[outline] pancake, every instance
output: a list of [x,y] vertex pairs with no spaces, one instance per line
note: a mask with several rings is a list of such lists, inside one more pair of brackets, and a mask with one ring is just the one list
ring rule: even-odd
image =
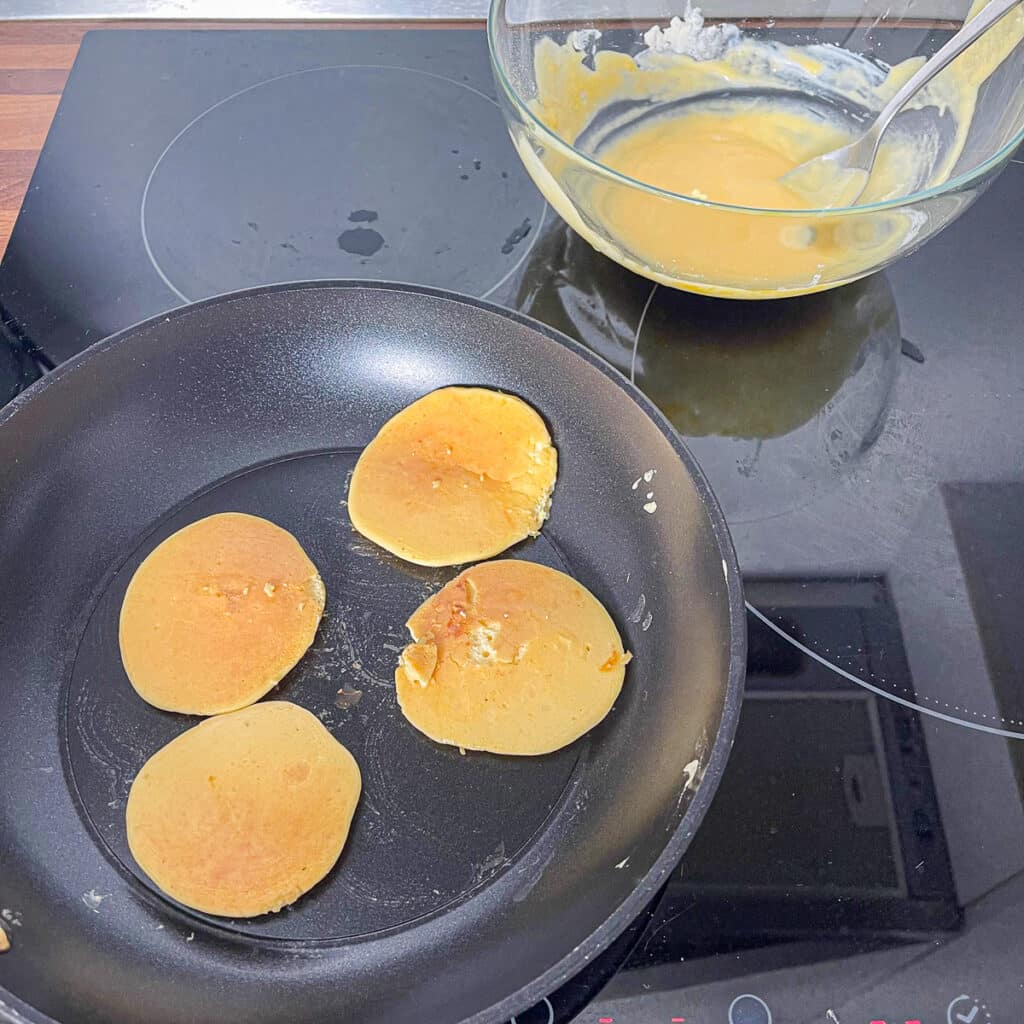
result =
[[621,690],[627,661],[631,660],[605,607],[575,579],[555,570],[525,561],[499,560],[468,568],[418,608],[406,625],[415,640],[401,654],[395,676],[398,700],[404,715],[414,727],[439,743],[502,754],[529,755],[548,753],[573,742],[605,717]]
[[126,810],[127,837],[132,854],[141,868],[170,898],[199,911],[227,917],[251,917],[282,909],[318,883],[335,864],[345,843],[361,789],[361,775],[354,759],[313,714],[289,702],[270,701],[206,720],[168,743],[145,763],[131,787]]
[[127,589],[121,611],[119,634],[122,662],[133,687],[145,701],[164,710],[203,715],[227,712],[251,704],[267,693],[291,670],[312,643],[325,605],[325,590],[316,568],[292,535],[265,519],[240,513],[221,513],[186,526],[161,543],[139,566]]
[[361,534],[402,559],[425,566],[455,565],[492,557],[525,538],[537,534],[548,515],[557,471],[557,454],[545,423],[535,410],[518,398],[483,388],[446,387],[419,399],[389,420],[362,453],[350,482],[348,506],[352,524]]

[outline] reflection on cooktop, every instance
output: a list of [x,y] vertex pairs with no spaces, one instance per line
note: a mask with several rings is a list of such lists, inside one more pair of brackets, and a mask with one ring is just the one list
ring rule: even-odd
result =
[[523,277],[517,299],[520,308],[562,329],[602,355],[653,398],[688,442],[710,480],[731,524],[769,519],[810,503],[846,478],[882,432],[898,370],[901,345],[895,298],[885,275],[877,275],[838,290],[768,303],[735,302],[678,292],[629,275],[595,251],[561,222],[546,231]]
[[[146,179],[141,202],[141,228],[147,253],[161,279],[179,300],[188,301],[255,285],[316,278],[361,277],[442,285],[480,298],[492,293],[528,254],[545,208],[526,176],[507,158],[508,142],[493,100],[475,87],[429,71],[393,66],[338,66],[291,73],[244,88],[197,115],[171,139]],[[446,112],[443,130],[435,119],[438,111]]]
[[[962,483],[944,485],[942,492],[960,557],[975,618],[981,623],[981,639],[1000,717],[1014,728],[1024,729],[1024,690],[1019,656],[1020,610],[1024,605],[1024,551],[1020,545],[1024,533],[1024,484],[1014,482]],[[1013,751],[1017,766],[1018,783],[1024,796],[1024,745],[1016,744]]]
[[185,302],[234,289],[304,279],[370,278],[433,285],[500,300],[509,293],[546,224],[553,219],[515,154],[498,107],[482,33],[410,30],[305,32],[98,32],[86,36],[0,271],[0,293],[21,333],[56,363],[112,332]]
[[[747,692],[728,774],[659,912],[662,921],[686,908],[672,928],[649,930],[640,959],[679,960],[775,942],[856,936],[862,943],[958,927],[960,918],[945,839],[920,721],[911,710],[877,697],[821,667],[750,616]],[[880,659],[912,689],[898,621],[884,580],[835,579],[747,580],[747,597],[790,632],[810,632],[831,646],[856,649],[864,672]]]

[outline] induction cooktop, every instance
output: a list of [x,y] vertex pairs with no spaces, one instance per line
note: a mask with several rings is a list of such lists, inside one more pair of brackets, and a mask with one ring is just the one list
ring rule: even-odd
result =
[[589,970],[518,1018],[518,1024],[674,1021],[970,1024],[1024,1019],[1024,957],[1018,927],[1024,903],[1024,685],[1018,612],[1024,599],[1024,303],[1016,271],[1024,254],[1024,165],[1016,160],[969,213],[921,251],[888,271],[832,292],[775,302],[737,303],[674,292],[634,276],[590,249],[549,209],[518,163],[497,105],[481,29],[288,31],[104,31],[86,36],[0,269],[0,402],[108,333],[186,302],[246,286],[313,278],[373,278],[443,286],[519,309],[579,339],[647,391],[684,435],[722,500],[746,579],[750,644],[747,693],[731,763],[703,827],[661,899]]

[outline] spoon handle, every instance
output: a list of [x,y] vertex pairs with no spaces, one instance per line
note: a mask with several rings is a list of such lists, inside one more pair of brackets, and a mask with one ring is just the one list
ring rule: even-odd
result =
[[939,49],[897,92],[883,108],[876,119],[872,129],[877,139],[891,120],[916,93],[990,28],[1012,10],[1022,0],[991,0],[986,6]]

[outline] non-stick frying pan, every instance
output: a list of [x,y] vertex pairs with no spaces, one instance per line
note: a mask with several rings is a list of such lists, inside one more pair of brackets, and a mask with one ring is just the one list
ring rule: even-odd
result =
[[[549,993],[610,943],[642,909],[675,866],[702,818],[725,765],[740,704],[745,642],[741,584],[724,520],[701,472],[659,412],[614,371],[563,336],[514,314],[441,292],[403,286],[317,283],[237,293],[178,310],[118,334],[57,369],[0,413],[0,906],[14,947],[0,959],[0,1001],[30,1020],[224,1024],[502,1021]],[[225,509],[262,514],[296,534],[320,569],[329,592],[325,619],[313,649],[272,694],[311,708],[360,761],[365,788],[349,843],[329,878],[291,908],[261,919],[230,921],[193,913],[161,896],[136,867],[126,847],[123,813],[130,782],[146,757],[197,720],[158,711],[136,698],[119,663],[116,624],[124,589],[135,567],[160,540],[193,519]],[[497,757],[435,745],[410,727],[397,710],[391,679],[407,615],[456,570],[422,570],[396,561],[353,533],[345,509],[346,482],[360,450],[389,416],[431,389],[453,383],[486,385],[522,395],[547,417],[561,459],[552,515],[541,537],[512,552],[574,574],[607,604],[635,656],[621,697],[604,723],[569,748],[541,759]]]

